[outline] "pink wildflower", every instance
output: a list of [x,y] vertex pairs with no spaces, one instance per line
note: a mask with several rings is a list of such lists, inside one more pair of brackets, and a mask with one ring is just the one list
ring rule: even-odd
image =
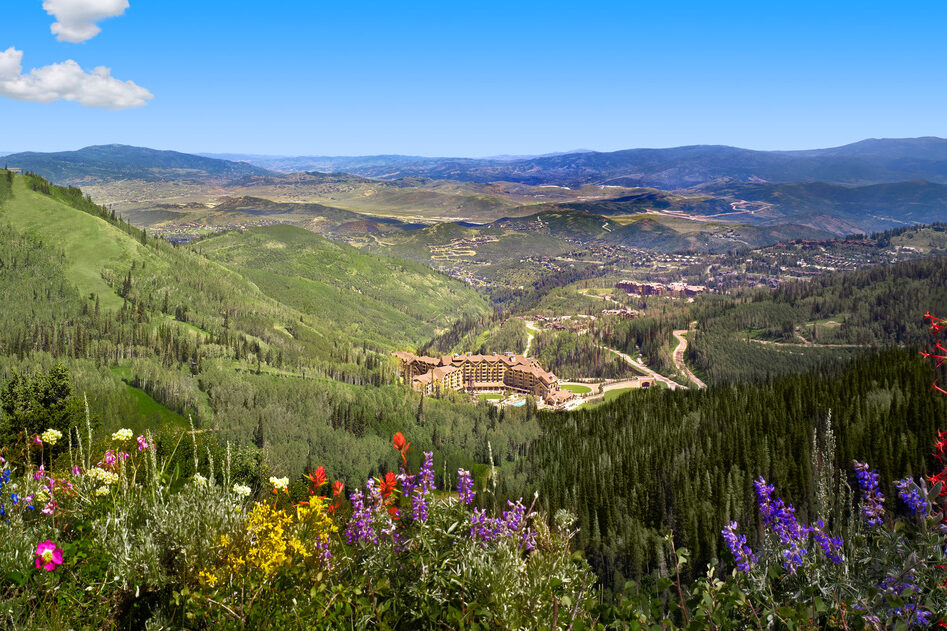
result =
[[43,443],[39,435],[36,435],[33,440],[33,444],[35,444],[41,447],[43,446]]
[[41,465],[38,470],[34,473],[33,479],[39,481],[37,480],[42,480],[45,476],[45,469],[44,465]]
[[43,569],[48,572],[53,571],[56,566],[63,563],[63,559],[62,550],[54,543],[49,540],[37,545],[36,552],[36,569]]
[[77,476],[82,474],[82,469],[78,466],[74,466],[72,470],[72,475]]
[[146,441],[144,435],[140,435],[136,438],[138,446],[138,451],[142,451],[149,448],[150,446]]
[[54,500],[50,500],[47,504],[42,510],[41,512],[46,515],[52,515],[54,512],[57,506]]

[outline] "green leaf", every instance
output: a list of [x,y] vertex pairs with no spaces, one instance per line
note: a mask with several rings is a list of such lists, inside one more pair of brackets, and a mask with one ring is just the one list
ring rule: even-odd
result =
[[10,581],[22,587],[27,583],[27,577],[23,573],[15,571],[5,573],[5,579]]

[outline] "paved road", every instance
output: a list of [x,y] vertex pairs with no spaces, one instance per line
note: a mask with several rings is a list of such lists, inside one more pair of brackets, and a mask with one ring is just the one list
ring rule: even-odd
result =
[[685,335],[690,330],[677,330],[673,331],[674,337],[678,340],[678,344],[673,353],[673,360],[678,370],[683,374],[700,389],[706,388],[706,384],[694,375],[687,366],[684,360],[684,355],[688,343]]
[[663,382],[672,390],[682,387],[677,383],[660,374],[641,363],[636,361],[626,354],[606,346],[601,347],[620,357],[627,363],[636,369],[645,374],[652,377],[657,381]]

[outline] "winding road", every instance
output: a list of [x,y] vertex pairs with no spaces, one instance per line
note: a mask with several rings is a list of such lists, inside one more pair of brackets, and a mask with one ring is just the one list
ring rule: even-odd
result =
[[607,350],[623,359],[628,364],[640,372],[655,379],[655,381],[659,381],[666,384],[672,390],[682,387],[680,384],[671,380],[641,363],[636,361],[626,354],[606,346],[600,346],[604,349]]

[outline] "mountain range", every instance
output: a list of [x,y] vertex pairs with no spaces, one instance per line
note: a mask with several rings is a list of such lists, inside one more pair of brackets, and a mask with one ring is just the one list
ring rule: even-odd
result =
[[[281,157],[226,154],[232,160],[119,145],[100,145],[69,152],[11,154],[2,159],[6,165],[41,174],[57,183],[81,186],[99,202],[125,202],[122,212],[166,208],[163,203],[225,202],[221,209],[256,215],[262,208],[228,208],[227,199],[266,198],[261,201],[317,203],[338,215],[344,210],[370,215],[395,215],[403,221],[490,221],[500,217],[533,214],[530,205],[549,203],[608,217],[646,212],[671,212],[702,220],[729,221],[771,226],[795,224],[836,234],[882,230],[899,225],[947,221],[947,139],[928,137],[908,139],[870,139],[835,148],[798,151],[757,151],[725,146],[692,146],[663,149],[634,149],[612,152],[582,151],[526,158],[435,158],[393,155],[350,157]],[[333,217],[333,225],[367,221],[363,216]]]
[[273,170],[286,172],[307,170],[341,171],[379,179],[394,179],[412,176],[467,181],[508,181],[529,184],[649,186],[667,189],[689,188],[724,178],[741,181],[802,182],[822,182],[863,185],[873,183],[919,180],[947,183],[947,140],[933,136],[907,139],[869,139],[839,147],[797,151],[760,151],[720,145],[699,145],[660,149],[632,149],[609,152],[581,151],[518,159],[486,159],[392,155],[348,157],[319,156],[303,157],[272,157],[229,154],[229,158]]

